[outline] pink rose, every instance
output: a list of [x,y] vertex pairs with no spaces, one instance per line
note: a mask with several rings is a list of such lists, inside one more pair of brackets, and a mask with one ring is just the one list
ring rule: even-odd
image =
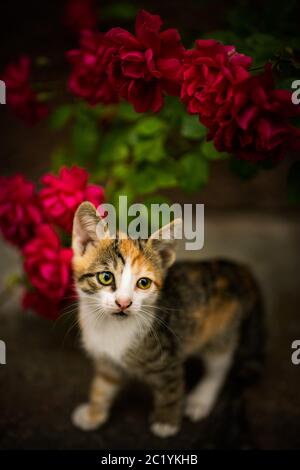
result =
[[71,270],[72,249],[62,247],[57,233],[48,224],[43,224],[36,230],[36,236],[23,248],[24,262],[24,269],[28,276],[31,283],[44,298],[49,299],[50,303],[57,304],[62,300],[69,289],[72,281]]
[[45,215],[49,221],[64,229],[70,233],[72,229],[73,218],[76,210],[80,203],[87,200],[94,204],[96,208],[104,201],[104,189],[100,186],[88,184],[88,173],[82,168],[74,166],[70,168],[63,167],[60,171],[58,176],[47,174],[42,178],[43,187],[40,193],[40,198]]
[[232,96],[218,111],[210,125],[209,138],[213,139],[217,150],[235,153],[240,158],[253,161],[259,161],[267,159],[274,161],[282,159],[288,150],[296,150],[300,148],[300,131],[290,124],[289,118],[299,116],[300,109],[292,104],[290,91],[275,89],[271,68],[267,66],[265,72],[257,76],[252,76],[233,87]]
[[233,93],[232,85],[242,82],[250,76],[248,69],[252,63],[252,59],[242,54],[238,54],[233,46],[226,46],[214,40],[197,40],[195,49],[186,51],[182,68],[182,78],[181,99],[187,106],[188,112],[192,114],[199,114],[201,121],[208,127],[220,108],[232,99]]
[[143,10],[136,15],[135,36],[121,28],[113,28],[106,33],[106,38],[112,46],[118,50],[114,55],[109,68],[109,73],[116,85],[120,96],[131,103],[137,112],[145,112],[150,110],[157,113],[163,105],[164,94],[178,95],[180,90],[180,70],[184,52],[179,33],[176,29],[168,29],[161,32],[162,20],[158,15],[153,15]]
[[40,203],[34,189],[34,185],[25,179],[23,175],[18,174],[9,178],[1,178],[0,183],[0,228],[4,238],[20,248],[32,238],[36,230],[37,226],[39,226],[43,219]]

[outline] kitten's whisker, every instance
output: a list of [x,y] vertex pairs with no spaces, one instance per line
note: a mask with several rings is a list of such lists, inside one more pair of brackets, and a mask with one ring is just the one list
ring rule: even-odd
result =
[[163,326],[167,328],[176,338],[179,341],[181,341],[181,339],[172,329],[164,320],[156,316],[148,310],[142,309],[141,310],[144,314],[149,316],[150,317],[154,320],[155,320]]

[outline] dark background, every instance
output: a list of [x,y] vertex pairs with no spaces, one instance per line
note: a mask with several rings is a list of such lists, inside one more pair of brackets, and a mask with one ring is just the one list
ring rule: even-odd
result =
[[[58,321],[53,325],[45,320],[20,311],[17,295],[0,307],[0,337],[7,343],[7,366],[0,366],[0,448],[216,448],[223,447],[272,449],[300,447],[300,368],[291,364],[291,342],[300,338],[299,303],[300,270],[299,266],[300,238],[299,207],[288,203],[286,188],[286,176],[290,162],[284,161],[275,169],[260,172],[254,179],[243,181],[229,171],[227,162],[215,162],[212,166],[209,184],[201,193],[190,196],[174,191],[171,195],[174,200],[206,203],[206,218],[205,249],[198,255],[188,253],[189,257],[227,256],[249,263],[261,282],[266,300],[266,361],[261,379],[250,386],[241,381],[238,373],[229,380],[219,404],[211,417],[203,423],[195,424],[185,423],[179,437],[164,442],[152,437],[146,427],[146,416],[150,405],[148,392],[141,386],[131,385],[118,401],[110,421],[103,430],[86,435],[71,426],[69,416],[73,407],[85,398],[91,371],[90,365],[78,347],[78,336],[74,329],[69,332],[73,322],[66,320]],[[299,35],[299,9],[295,1],[199,1],[149,0],[130,2],[134,6],[141,7],[161,15],[167,25],[179,28],[186,46],[191,45],[194,39],[221,29],[235,30],[243,39],[254,30],[281,38],[284,44],[288,44],[289,38]],[[77,37],[67,32],[61,21],[63,2],[57,0],[20,2],[1,0],[0,69],[24,52],[35,58],[42,55],[51,57],[50,67],[40,75],[41,81],[50,87],[53,81],[66,79],[68,67],[64,59],[64,52],[77,44]],[[51,152],[66,136],[49,130],[45,121],[32,129],[26,127],[12,116],[4,106],[0,106],[1,147],[0,174],[8,175],[20,171],[37,181],[42,172],[49,170]],[[16,253],[1,242],[0,251],[1,279],[18,268],[19,259]],[[101,18],[99,26],[104,30],[117,25],[132,29],[133,21]],[[189,383],[193,382],[198,373],[198,366],[192,364],[188,369]],[[99,11],[106,6],[107,2],[98,0]]]

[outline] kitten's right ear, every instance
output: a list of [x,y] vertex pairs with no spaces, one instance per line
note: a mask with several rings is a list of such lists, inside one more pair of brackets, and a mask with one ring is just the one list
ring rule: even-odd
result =
[[108,231],[107,226],[93,205],[89,202],[83,202],[77,209],[73,222],[72,245],[75,257],[83,255],[89,243],[95,244],[97,242],[102,238],[106,238],[108,235]]

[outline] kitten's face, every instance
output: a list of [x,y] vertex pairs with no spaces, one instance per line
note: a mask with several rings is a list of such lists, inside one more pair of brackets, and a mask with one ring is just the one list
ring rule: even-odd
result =
[[73,264],[77,289],[81,299],[85,299],[95,310],[104,315],[109,315],[118,320],[134,315],[150,314],[150,309],[157,299],[163,280],[163,272],[159,254],[154,251],[146,242],[128,239],[99,240],[97,244],[89,243],[81,256],[75,256]]
[[[74,253],[73,266],[75,280],[80,299],[88,304],[91,311],[119,320],[137,316],[144,319],[151,314],[151,307],[157,300],[167,269],[175,261],[174,242],[175,227],[181,226],[181,220],[173,222],[157,232],[146,241],[134,240],[122,236],[112,239],[105,230],[100,231],[101,235],[97,236],[97,227],[104,223],[94,207],[90,203],[84,202],[78,208],[74,218],[72,244]],[[169,233],[166,241],[165,229]]]

